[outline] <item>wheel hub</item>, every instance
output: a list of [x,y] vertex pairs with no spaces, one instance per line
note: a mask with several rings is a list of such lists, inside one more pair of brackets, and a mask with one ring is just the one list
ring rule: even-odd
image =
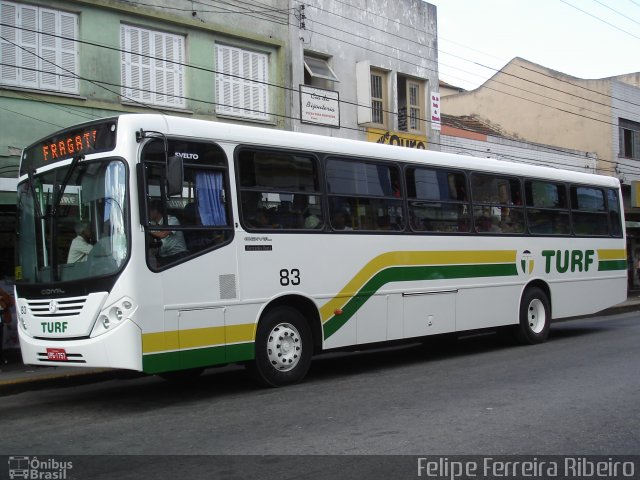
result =
[[544,305],[539,299],[535,299],[530,302],[527,315],[528,315],[528,324],[531,330],[536,334],[541,332],[544,328],[546,321],[546,316],[545,312]]
[[297,329],[289,323],[280,323],[273,328],[269,335],[267,343],[267,353],[269,361],[274,368],[280,371],[288,371],[293,369],[299,363],[302,346],[300,335]]

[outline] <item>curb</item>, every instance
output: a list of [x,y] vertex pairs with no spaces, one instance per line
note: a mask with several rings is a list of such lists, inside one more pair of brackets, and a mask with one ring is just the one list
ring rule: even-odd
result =
[[56,373],[58,372],[35,374],[32,376],[18,377],[5,380],[0,380],[0,396],[19,393],[29,390],[33,390],[56,387],[58,388],[82,385],[115,379],[123,379],[134,378],[142,375],[140,372],[111,369],[88,369],[75,372],[68,372]]

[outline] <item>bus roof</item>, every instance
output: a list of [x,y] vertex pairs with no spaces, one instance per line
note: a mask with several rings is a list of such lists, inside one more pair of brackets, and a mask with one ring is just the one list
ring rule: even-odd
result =
[[541,178],[553,180],[595,184],[617,188],[621,184],[616,177],[592,174],[543,166],[533,165],[486,158],[378,144],[371,142],[280,130],[264,127],[240,125],[214,121],[155,114],[124,114],[119,117],[118,131],[136,131],[141,128],[163,130],[169,135],[206,139],[221,142],[231,142],[249,145],[291,149],[347,156],[419,163],[425,165],[474,170]]

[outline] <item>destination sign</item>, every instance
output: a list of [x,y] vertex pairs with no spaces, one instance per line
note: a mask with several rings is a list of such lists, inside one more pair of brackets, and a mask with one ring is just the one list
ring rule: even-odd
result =
[[109,151],[116,147],[117,120],[112,119],[98,123],[87,124],[58,132],[41,140],[27,148],[23,152],[20,170],[21,175],[48,164],[61,161],[80,155]]

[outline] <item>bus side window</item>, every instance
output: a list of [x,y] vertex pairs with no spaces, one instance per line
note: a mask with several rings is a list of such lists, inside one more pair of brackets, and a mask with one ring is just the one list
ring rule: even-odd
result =
[[325,223],[321,199],[320,179],[317,160],[312,156],[291,152],[257,151],[248,148],[240,151],[237,161],[241,222],[246,230],[315,230],[323,228]]
[[327,161],[327,177],[330,187],[330,194],[329,198],[330,214],[335,223],[334,230],[348,230],[342,227],[342,218],[349,219],[352,223],[346,226],[353,230],[374,231],[401,231],[405,229],[405,217],[403,205],[399,168],[395,165],[365,160],[361,161],[349,159],[332,158]]
[[580,236],[604,236],[609,234],[609,220],[605,205],[605,197],[602,189],[590,187],[573,185],[571,188],[571,205],[572,215],[571,215],[574,233]]
[[470,210],[467,193],[466,178],[465,173],[429,168],[408,168],[406,172],[407,194],[409,201],[410,224],[412,229],[419,232],[457,233],[468,232],[470,225]]
[[622,237],[622,230],[620,208],[618,195],[616,190],[608,189],[607,192],[610,223],[610,234],[615,237]]

